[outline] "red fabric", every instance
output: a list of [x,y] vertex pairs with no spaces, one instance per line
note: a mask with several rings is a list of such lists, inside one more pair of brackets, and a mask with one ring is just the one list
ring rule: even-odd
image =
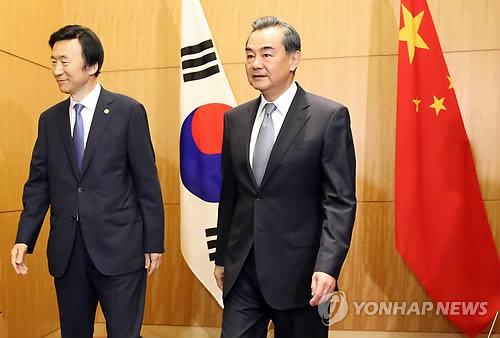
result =
[[[454,89],[450,87],[449,75],[429,9],[425,0],[401,0],[400,39],[399,43],[395,194],[396,246],[402,257],[415,273],[423,286],[435,302],[488,302],[486,314],[464,315],[448,315],[449,319],[470,337],[476,336],[492,321],[500,306],[500,262],[484,207],[470,146],[462,120]],[[418,32],[412,36],[418,45],[411,64],[405,27],[411,27],[410,21]],[[441,101],[446,110],[431,108],[436,99]],[[420,100],[418,112],[414,100]],[[408,12],[415,20],[408,21]],[[419,14],[422,22],[418,28]],[[407,9],[406,21],[403,12]]]

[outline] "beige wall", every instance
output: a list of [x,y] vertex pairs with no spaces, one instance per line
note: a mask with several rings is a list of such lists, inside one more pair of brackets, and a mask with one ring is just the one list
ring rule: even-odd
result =
[[48,277],[47,259],[45,255],[48,227],[44,227],[39,238],[39,242],[34,255],[28,257],[29,275],[24,278],[16,275],[10,265],[10,252],[15,238],[17,223],[22,207],[21,198],[23,185],[27,177],[29,162],[36,135],[38,115],[45,109],[64,97],[59,91],[47,67],[50,63],[48,56],[48,34],[62,25],[62,1],[54,1],[50,10],[44,2],[36,0],[18,1],[0,1],[0,73],[2,77],[0,84],[0,226],[1,230],[0,245],[0,336],[19,337],[35,337],[52,331],[59,326],[56,300],[52,279]]
[[[0,336],[5,326],[11,336],[36,336],[57,328],[57,308],[51,279],[48,275],[44,251],[47,232],[42,233],[35,254],[29,257],[30,277],[24,278],[14,276],[7,262],[22,204],[21,197],[40,112],[62,98],[50,74],[48,36],[64,24],[77,23],[89,26],[100,36],[105,48],[105,61],[100,82],[108,89],[132,96],[145,104],[148,111],[165,203],[167,235],[167,252],[162,268],[149,282],[145,323],[154,324],[219,326],[221,319],[221,309],[188,269],[180,254],[179,227],[178,135],[179,131],[179,54],[180,0],[26,1],[5,0],[0,3],[0,70],[4,78],[0,86],[0,225],[3,230],[0,240],[0,289],[9,291],[0,293]],[[263,15],[278,15],[296,27],[303,39],[303,58],[296,78],[306,90],[344,103],[350,110],[358,162],[357,191],[359,206],[352,246],[339,282],[351,301],[431,301],[397,253],[394,244],[394,173],[395,121],[399,11],[399,0],[290,0],[268,1],[200,0],[238,104],[258,95],[247,83],[244,71],[244,45],[252,20]],[[482,191],[496,243],[500,247],[500,23],[500,0],[428,0],[453,81],[473,151]],[[443,316],[354,316],[351,310],[346,319],[333,327],[340,329],[381,330],[456,331]]]

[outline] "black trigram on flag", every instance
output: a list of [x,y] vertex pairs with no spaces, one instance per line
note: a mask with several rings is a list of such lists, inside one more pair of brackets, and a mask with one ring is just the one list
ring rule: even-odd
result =
[[217,229],[216,227],[214,228],[209,228],[205,229],[207,241],[207,245],[209,254],[209,260],[211,261],[215,261],[215,251],[217,243]]
[[181,63],[184,82],[199,80],[213,75],[220,72],[215,51],[214,45],[212,40],[207,40],[195,45],[185,47],[181,49]]

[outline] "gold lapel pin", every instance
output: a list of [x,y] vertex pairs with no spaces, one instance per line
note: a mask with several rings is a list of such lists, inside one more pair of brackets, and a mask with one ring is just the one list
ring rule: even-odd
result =
[[104,114],[107,114],[105,115],[109,114],[110,110],[106,108],[105,110],[104,108]]

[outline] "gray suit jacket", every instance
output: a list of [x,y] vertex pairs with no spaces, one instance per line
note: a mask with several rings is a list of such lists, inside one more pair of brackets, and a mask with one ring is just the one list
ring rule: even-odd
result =
[[224,297],[229,293],[237,278],[250,249],[254,246],[258,279],[264,296],[268,304],[277,309],[286,309],[307,306],[311,296],[311,279],[314,271],[326,272],[337,279],[349,248],[356,209],[355,186],[355,156],[348,110],[344,106],[329,100],[306,92],[299,86],[275,143],[260,188],[256,184],[249,162],[249,147],[252,128],[260,101],[256,99],[232,109],[225,114],[224,136],[222,150],[222,183],[219,207],[216,264],[224,266]]
[[55,278],[63,275],[70,257],[75,236],[76,222],[79,215],[83,238],[89,254],[96,267],[105,275],[117,275],[133,271],[144,267],[144,253],[164,252],[164,217],[162,197],[145,109],[140,103],[126,96],[109,92],[102,88],[96,107],[85,150],[81,175],[76,163],[70,131],[69,112],[69,99],[57,104],[41,114],[39,121],[38,136],[32,155],[29,178],[24,187],[23,199],[24,209],[20,218],[16,242],[28,244],[28,252],[32,254],[47,210],[50,205],[50,230],[47,252],[50,272]]

